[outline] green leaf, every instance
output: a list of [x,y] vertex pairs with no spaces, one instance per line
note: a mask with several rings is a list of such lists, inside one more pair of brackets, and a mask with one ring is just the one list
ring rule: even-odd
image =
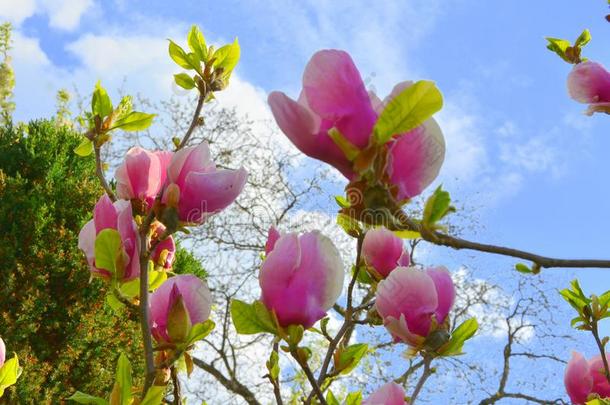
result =
[[177,85],[187,90],[193,89],[196,85],[195,81],[192,78],[192,77],[185,73],[174,74],[174,78]]
[[120,128],[124,131],[139,131],[147,129],[151,125],[154,118],[157,114],[148,114],[141,112],[137,112],[133,111],[128,114],[114,122],[113,126],[110,128],[111,130]]
[[362,358],[368,351],[368,345],[363,343],[359,344],[355,344],[351,345],[344,349],[340,351],[338,365],[337,363],[336,367],[338,371],[339,369],[341,374],[347,374],[353,370],[358,364]]
[[161,271],[153,270],[149,272],[149,290],[152,291],[156,290],[159,287],[167,280],[167,272],[162,270]]
[[[129,281],[121,284],[120,289],[120,293],[127,297],[133,298],[139,295],[140,282],[139,278],[135,278],[135,279]],[[150,279],[150,274],[149,277]]]
[[132,397],[132,393],[131,392],[132,386],[131,365],[127,357],[122,353],[121,353],[119,357],[116,371],[116,375],[115,382],[119,385],[120,389],[121,401],[121,405],[130,405]]
[[202,323],[198,323],[193,325],[186,340],[187,342],[186,346],[190,346],[196,342],[203,339],[212,332],[215,327],[215,323],[211,320],[208,320]]
[[393,231],[393,233],[397,236],[402,239],[409,239],[407,240],[421,238],[421,234],[420,233],[416,231],[405,230],[402,230],[398,231]]
[[462,350],[464,343],[474,335],[478,329],[478,321],[474,318],[470,318],[464,322],[454,330],[448,342],[438,350],[438,353],[445,356],[450,356],[462,354]]
[[116,313],[120,313],[124,307],[125,306],[114,294],[110,293],[106,295],[106,302],[111,309]]
[[340,207],[343,208],[350,208],[351,205],[347,198],[341,195],[337,195],[336,197],[335,195],[335,200]]
[[78,391],[68,398],[66,399],[82,404],[104,405],[108,405],[108,403],[105,399],[98,397],[92,396]]
[[188,45],[192,52],[197,56],[200,61],[205,61],[207,54],[207,47],[205,39],[202,33],[199,28],[195,25],[193,25],[190,30],[187,39]]
[[342,152],[349,161],[353,161],[360,154],[360,150],[354,145],[337,129],[334,127],[328,131],[328,135]]
[[335,396],[330,389],[327,391],[326,400],[327,404],[330,405],[341,405],[339,401],[337,400]]
[[515,269],[519,272],[527,274],[531,274],[532,272],[532,270],[526,265],[522,263],[518,263],[515,265]]
[[0,397],[2,396],[6,388],[15,384],[21,373],[21,369],[19,365],[18,355],[14,353],[14,357],[8,360],[7,359],[1,368],[0,366]]
[[280,374],[279,357],[278,353],[276,351],[272,351],[269,359],[266,363],[267,370],[269,371],[269,374],[273,380],[277,380]]
[[107,116],[111,113],[113,109],[111,100],[105,89],[102,87],[100,82],[98,81],[95,87],[92,97],[92,111],[93,115],[98,115],[101,119]]
[[345,403],[347,405],[361,405],[362,401],[362,395],[361,391],[356,391],[348,394],[346,398]]
[[148,390],[145,396],[142,401],[139,405],[160,405],[163,400],[166,388],[165,386],[152,385]]
[[253,302],[253,304],[256,316],[259,322],[264,325],[266,330],[273,331],[274,334],[276,330],[276,326],[271,313],[261,301],[258,300]]
[[117,274],[117,271],[120,267],[120,262],[122,262],[122,243],[120,235],[118,231],[114,229],[106,228],[97,235],[94,246],[95,262],[95,267],[109,271],[113,274]]
[[179,296],[174,304],[169,310],[167,324],[167,331],[169,336],[173,342],[185,342],[192,328],[190,317],[182,296]]
[[74,152],[78,155],[83,157],[91,155],[91,152],[92,154],[94,149],[93,146],[93,142],[86,138],[81,141],[81,142],[74,150]]
[[575,47],[582,47],[586,45],[591,39],[591,35],[588,29],[585,29],[580,35],[575,42]]
[[571,45],[569,41],[563,39],[548,37],[544,38],[548,41],[547,47],[550,51],[554,52],[558,55],[564,60],[571,63],[573,62],[566,56],[566,51]]
[[127,115],[132,112],[132,97],[130,96],[124,96],[117,107],[113,112],[113,115],[115,120],[119,120],[126,116]]
[[[264,305],[257,300],[253,305],[239,300],[235,299],[231,301],[231,315],[236,331],[241,334],[253,334],[265,332],[276,334],[276,330],[275,326],[271,327],[267,319],[261,321],[257,312],[256,303],[259,302],[259,305]],[[270,315],[264,317],[271,319]]]
[[423,214],[423,223],[429,226],[433,225],[451,212],[455,212],[455,208],[451,204],[451,199],[449,193],[443,190],[440,185],[428,199],[425,206]]
[[173,42],[174,41],[169,40],[169,54],[173,61],[181,67],[185,69],[189,69],[190,70],[195,69],[195,66],[192,66],[191,62],[188,58],[187,53],[180,46]]
[[433,82],[429,81],[419,81],[401,92],[386,105],[375,125],[374,130],[375,138],[378,144],[384,144],[392,138],[392,136],[406,132],[417,127],[442,108],[443,102],[442,95]]
[[362,229],[359,222],[351,217],[340,212],[337,216],[337,223],[347,234],[352,236],[356,236],[362,232]]
[[240,48],[237,37],[234,42],[230,44],[225,45],[218,49],[214,54],[215,59],[213,65],[215,69],[222,68],[223,70],[223,76],[228,77],[231,73],[237,64],[240,58]]

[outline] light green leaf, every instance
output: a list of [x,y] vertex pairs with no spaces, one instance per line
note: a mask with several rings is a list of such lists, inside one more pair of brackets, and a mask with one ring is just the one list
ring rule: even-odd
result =
[[421,238],[421,234],[420,233],[416,231],[405,230],[401,230],[399,231],[394,231],[393,233],[397,236],[402,239],[416,239]]
[[474,318],[470,318],[464,322],[454,330],[449,341],[438,350],[438,353],[445,356],[450,356],[462,354],[462,350],[464,343],[474,335],[478,329],[478,321]]
[[186,346],[190,346],[196,342],[203,339],[212,332],[215,327],[215,323],[211,320],[208,320],[202,323],[198,323],[193,325],[186,340],[187,342]]
[[563,39],[548,37],[544,38],[548,41],[547,48],[558,55],[564,60],[572,64],[572,61],[566,56],[566,51],[571,45],[569,41]]
[[137,297],[139,294],[140,281],[138,277],[134,279],[129,281],[121,284],[120,289],[120,293],[127,297],[134,298],[132,297]]
[[361,391],[356,391],[348,394],[345,401],[346,405],[361,405],[362,401],[362,395]]
[[169,310],[167,324],[167,331],[169,336],[173,342],[186,342],[186,339],[191,331],[192,325],[189,314],[182,296],[179,296],[175,303]]
[[83,157],[88,156],[92,153],[93,153],[94,148],[93,147],[93,142],[86,138],[81,141],[81,142],[74,150],[74,152],[78,155]]
[[417,127],[442,108],[443,102],[442,95],[434,83],[430,81],[419,81],[401,92],[386,105],[375,125],[374,130],[375,138],[378,144],[384,144],[392,138],[392,136],[406,132]]
[[21,369],[19,365],[18,355],[14,353],[14,357],[8,360],[7,359],[1,368],[0,366],[0,396],[1,398],[6,388],[15,384],[21,373]]
[[[265,332],[276,334],[276,331],[275,327],[271,327],[265,318],[262,322],[259,318],[255,304],[251,304],[235,299],[231,301],[231,315],[236,331],[241,334],[253,334]],[[259,308],[258,307],[260,313],[260,306]]]
[[342,152],[349,161],[353,161],[360,154],[360,150],[355,146],[337,129],[334,127],[328,131],[328,135]]
[[348,235],[355,236],[361,233],[362,229],[359,222],[351,217],[340,212],[337,216],[337,223]]
[[223,77],[228,77],[231,73],[237,64],[240,58],[240,46],[236,37],[234,42],[230,44],[225,45],[218,49],[214,54],[215,59],[213,65],[216,68],[223,68]]
[[586,45],[591,39],[591,35],[588,29],[585,29],[580,35],[575,42],[575,47],[582,47]]
[[121,401],[121,405],[130,405],[132,396],[131,390],[132,386],[131,365],[127,357],[122,353],[121,353],[118,360],[116,372],[115,382],[119,385],[120,389]]
[[139,405],[160,405],[163,400],[166,388],[165,386],[152,385],[148,390],[145,396],[142,401]]
[[68,398],[67,399],[81,404],[104,405],[108,405],[108,403],[105,399],[93,396],[78,391]]
[[533,273],[532,272],[532,270],[526,265],[522,263],[517,263],[515,266],[516,270],[522,273],[529,274]]
[[160,271],[152,270],[149,274],[149,290],[152,291],[156,290],[159,287],[167,280],[167,272],[162,270]]
[[446,191],[442,190],[442,186],[439,186],[429,198],[426,202],[423,214],[423,223],[429,226],[433,225],[451,212],[455,212],[455,208],[451,204],[451,199],[449,193]]
[[192,78],[192,77],[185,73],[174,74],[174,78],[177,85],[187,90],[193,89],[196,85],[195,81]]
[[114,119],[117,120],[121,119],[127,115],[132,112],[132,97],[130,96],[124,96],[117,107],[113,112]]
[[339,206],[339,207],[344,208],[350,208],[351,205],[347,198],[341,195],[337,195],[336,197],[335,195],[335,200]]
[[169,40],[169,54],[173,61],[181,67],[185,69],[189,69],[190,70],[195,68],[191,63],[188,58],[187,53],[180,46],[173,42],[174,41]]
[[363,343],[359,344],[353,344],[342,350],[341,350],[338,363],[336,367],[340,372],[342,374],[347,374],[353,370],[358,364],[362,358],[368,351],[368,345]]
[[341,405],[340,403],[330,389],[327,391],[326,400],[327,404],[330,405]]
[[151,125],[154,118],[157,114],[147,114],[145,113],[132,111],[120,119],[114,122],[113,126],[109,129],[121,129],[125,131],[139,131],[147,129]]
[[106,90],[102,87],[100,82],[98,81],[95,87],[92,97],[92,111],[93,115],[97,115],[103,118],[107,116],[111,113],[113,109],[111,100]]
[[106,295],[106,302],[112,310],[116,313],[120,313],[124,307],[125,306],[114,294],[110,293]]
[[122,243],[120,235],[118,231],[114,229],[106,228],[97,235],[94,246],[95,262],[95,267],[109,271],[113,274],[117,274],[117,270],[119,267],[119,263],[122,262]]
[[187,42],[189,47],[193,53],[197,56],[200,61],[205,61],[207,54],[207,47],[205,39],[202,33],[199,28],[195,25],[193,25],[190,30],[188,36]]
[[276,351],[272,351],[269,360],[266,362],[266,366],[272,379],[277,380],[280,374],[279,357],[278,353]]

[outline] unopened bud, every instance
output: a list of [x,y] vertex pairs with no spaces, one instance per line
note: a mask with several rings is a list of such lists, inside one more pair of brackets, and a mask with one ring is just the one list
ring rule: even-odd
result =
[[173,183],[172,182],[167,188],[165,192],[166,198],[166,205],[169,207],[177,208],[178,206],[179,201],[180,197],[180,189],[177,184]]

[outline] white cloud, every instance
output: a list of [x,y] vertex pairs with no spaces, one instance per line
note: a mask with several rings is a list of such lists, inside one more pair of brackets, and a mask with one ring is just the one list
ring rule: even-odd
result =
[[33,15],[36,9],[36,4],[34,0],[0,0],[0,19],[8,21],[15,25],[20,25],[24,20]]
[[0,19],[7,20],[17,26],[21,25],[26,19],[36,14],[46,14],[49,19],[49,25],[53,28],[70,31],[76,29],[79,25],[81,18],[94,4],[93,0],[0,0]]

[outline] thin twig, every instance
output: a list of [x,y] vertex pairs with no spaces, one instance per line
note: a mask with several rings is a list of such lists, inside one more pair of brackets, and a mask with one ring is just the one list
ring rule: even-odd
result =
[[96,166],[96,174],[103,188],[108,196],[113,202],[116,201],[116,197],[105,177],[103,166],[103,162],[101,160],[101,150],[100,146],[94,146],[94,150]]
[[424,368],[419,380],[410,398],[410,404],[414,404],[424,385],[426,381],[433,372],[431,367],[432,358],[428,356],[424,355],[423,363]]
[[291,349],[290,353],[291,353],[292,357],[296,360],[305,374],[311,386],[313,391],[318,398],[321,405],[328,405],[325,399],[321,389],[306,361],[302,360],[295,349]]
[[181,392],[180,381],[178,377],[178,372],[176,367],[171,367],[171,377],[173,385],[173,405],[182,405],[182,399]]
[[604,345],[601,340],[599,336],[598,323],[597,319],[593,319],[591,323],[591,332],[593,335],[599,350],[603,364],[606,378],[610,384],[610,371],[608,362],[606,356]]
[[[273,386],[273,390],[277,405],[283,405],[283,401],[282,399],[279,379],[273,378],[270,372],[267,376]],[[273,350],[279,357],[279,344],[278,342],[274,342],[273,346]]]
[[204,91],[200,91],[200,93],[195,111],[190,125],[182,140],[176,150],[180,150],[186,145],[195,129],[199,125],[199,121],[203,105],[209,93],[210,92]]

